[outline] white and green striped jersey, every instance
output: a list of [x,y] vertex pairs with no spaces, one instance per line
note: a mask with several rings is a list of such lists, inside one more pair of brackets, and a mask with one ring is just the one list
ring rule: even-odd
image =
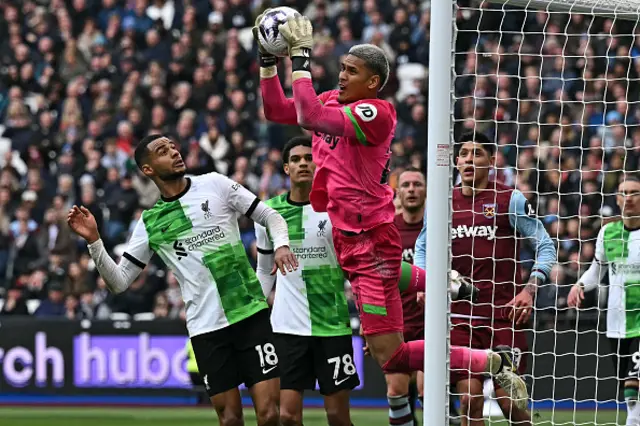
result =
[[[309,203],[295,203],[288,198],[288,193],[267,200],[266,204],[278,212],[287,222],[291,249],[298,259],[299,265],[298,270],[282,275],[278,270],[276,288],[271,320],[274,332],[304,336],[315,336],[322,337],[348,335],[352,333],[346,297],[344,273],[338,264],[333,245],[332,226],[327,213],[316,213]],[[273,256],[273,244],[267,230],[263,226],[256,224],[258,256]],[[259,275],[262,280],[268,279]]]
[[595,260],[596,266],[600,266],[597,276],[593,281],[599,282],[608,266],[609,278],[609,285],[607,315],[607,336],[613,338],[630,338],[640,336],[640,229],[634,230],[627,230],[621,220],[604,225],[599,233],[596,245]]
[[238,226],[238,217],[243,214],[250,217],[259,202],[256,196],[239,184],[218,173],[189,177],[187,188],[179,195],[170,199],[161,199],[150,209],[144,211],[133,232],[123,257],[143,268],[155,251],[176,276],[185,305],[188,332],[191,337],[220,329],[245,319],[257,312],[268,307],[258,279],[247,257]]

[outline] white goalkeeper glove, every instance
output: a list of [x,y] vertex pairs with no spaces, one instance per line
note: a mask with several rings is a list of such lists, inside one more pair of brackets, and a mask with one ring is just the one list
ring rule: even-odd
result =
[[450,274],[450,284],[451,297],[453,301],[466,300],[474,303],[478,301],[479,289],[470,282],[456,270],[452,270]]
[[307,17],[299,16],[294,17],[290,16],[284,24],[279,25],[279,30],[282,36],[287,42],[289,46],[289,55],[292,61],[292,68],[293,72],[300,71],[310,71],[310,58],[313,45],[313,28],[311,22]]

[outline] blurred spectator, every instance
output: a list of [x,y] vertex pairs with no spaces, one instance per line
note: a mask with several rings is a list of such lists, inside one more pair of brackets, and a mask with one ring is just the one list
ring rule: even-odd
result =
[[155,300],[153,309],[153,313],[156,318],[169,318],[169,313],[170,306],[168,300],[168,299],[165,293],[159,293],[155,295]]
[[0,311],[0,315],[29,315],[28,307],[21,287],[15,284],[10,286],[8,290],[1,310]]
[[47,289],[48,297],[42,301],[34,313],[34,316],[41,317],[55,316],[62,317],[67,314],[67,308],[65,304],[65,300],[63,290],[63,286],[57,281],[48,282]]
[[80,305],[77,297],[73,294],[67,294],[64,303],[64,316],[68,319],[73,320],[84,319],[84,312],[80,309]]
[[39,233],[42,240],[41,244],[47,252],[54,252],[61,253],[63,262],[70,262],[77,257],[75,240],[70,229],[67,225],[64,211],[57,211],[54,209],[49,209],[46,213]]
[[94,318],[99,319],[107,319],[112,311],[110,304],[113,297],[113,294],[109,292],[104,281],[101,277],[97,277],[97,282],[96,289],[93,293],[91,303],[92,309],[93,307]]
[[[111,312],[157,312],[157,316],[185,317],[175,277],[154,261],[126,293],[111,295],[86,257],[86,245],[70,234],[65,223],[66,213],[73,204],[83,204],[93,212],[108,250],[116,256],[144,209],[150,208],[160,198],[156,186],[136,168],[132,153],[139,139],[151,133],[167,133],[179,144],[190,174],[216,171],[234,179],[265,200],[288,189],[282,170],[281,149],[288,139],[303,132],[296,126],[281,126],[267,121],[261,104],[255,46],[248,31],[257,15],[272,3],[245,0],[181,2],[173,0],[108,0],[61,2],[19,2],[13,0],[0,2],[0,287],[12,286],[6,297],[16,298],[18,285],[26,298],[44,299],[37,314],[107,319]],[[633,23],[571,14],[524,13],[472,0],[460,0],[456,16],[454,136],[471,129],[489,134],[499,146],[493,178],[520,189],[536,209],[559,248],[559,265],[553,270],[557,291],[546,286],[537,302],[547,315],[585,265],[602,218],[615,218],[618,212],[615,202],[616,185],[625,172],[637,170],[640,163],[640,110],[637,106],[640,45],[637,37],[619,37],[633,32]],[[355,43],[370,42],[385,50],[391,63],[390,81],[380,96],[395,104],[398,122],[392,147],[390,184],[394,186],[399,172],[412,165],[426,170],[427,124],[427,83],[431,16],[428,2],[398,1],[309,0],[291,3],[313,21],[315,36],[311,71],[317,92],[336,88],[341,59]],[[251,259],[255,263],[253,224],[244,217],[240,221],[241,237]],[[291,96],[291,62],[282,59],[277,66],[285,94]],[[524,244],[521,254],[525,276],[533,251]]]

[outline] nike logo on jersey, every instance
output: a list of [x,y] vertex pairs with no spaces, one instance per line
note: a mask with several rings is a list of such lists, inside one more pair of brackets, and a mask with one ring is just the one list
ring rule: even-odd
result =
[[341,380],[335,380],[334,382],[336,387],[337,386],[338,386],[343,383],[347,381],[351,377],[347,377]]
[[490,241],[495,239],[497,231],[498,226],[476,226],[460,225],[451,229],[451,239],[462,238],[485,238]]
[[266,375],[267,374],[271,371],[275,369],[276,368],[278,367],[276,366],[274,366],[268,369],[263,368],[262,371],[262,373]]

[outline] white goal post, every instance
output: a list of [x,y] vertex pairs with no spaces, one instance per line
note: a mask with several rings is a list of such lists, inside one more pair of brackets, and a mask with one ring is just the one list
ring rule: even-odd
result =
[[[431,0],[428,99],[427,195],[427,225],[424,392],[424,425],[449,425],[449,392],[450,303],[447,287],[452,259],[451,247],[452,193],[454,182],[453,142],[462,130],[483,132],[498,144],[499,157],[495,175],[521,191],[534,206],[559,251],[558,265],[542,290],[547,304],[540,307],[540,293],[530,327],[527,382],[533,408],[544,406],[543,424],[624,424],[624,417],[610,388],[617,380],[609,359],[604,330],[606,298],[591,295],[589,309],[577,311],[566,307],[567,287],[586,270],[593,257],[594,235],[605,221],[616,217],[615,190],[618,178],[640,166],[640,97],[636,92],[640,90],[640,0]],[[608,417],[599,417],[604,403],[617,410]],[[488,30],[482,18],[490,13],[497,28]],[[461,36],[471,40],[464,51],[457,51]],[[532,265],[533,258],[522,263],[523,272]],[[557,408],[568,408],[566,413],[556,415]]]

